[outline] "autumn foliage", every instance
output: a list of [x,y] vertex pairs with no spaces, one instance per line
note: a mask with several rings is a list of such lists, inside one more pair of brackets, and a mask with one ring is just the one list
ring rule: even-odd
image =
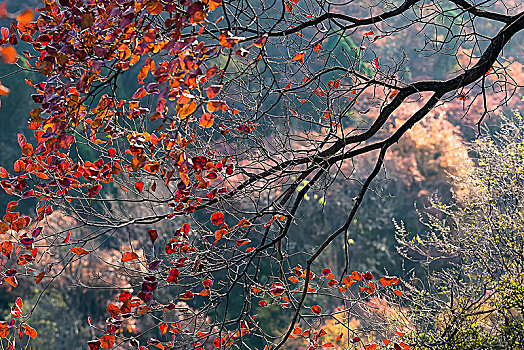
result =
[[[495,64],[499,53],[524,24],[518,13],[497,16],[465,9],[475,15],[492,17],[505,25],[493,31],[489,49],[462,51],[465,56],[481,55],[479,60],[463,61],[445,80],[401,82],[402,64],[385,56],[388,38],[407,26],[401,14],[411,7],[439,14],[441,7],[407,1],[395,9],[358,10],[349,16],[337,5],[335,11],[301,0],[292,0],[268,7],[265,1],[185,0],[43,0],[39,7],[11,13],[0,3],[0,18],[12,20],[10,26],[0,28],[0,55],[4,63],[39,75],[24,82],[34,90],[27,132],[18,133],[19,157],[10,169],[0,168],[1,186],[11,199],[0,222],[1,278],[14,294],[22,278],[46,290],[72,281],[83,289],[111,291],[103,296],[105,321],[88,319],[91,350],[121,348],[158,349],[222,349],[250,347],[279,350],[288,343],[309,349],[339,347],[370,350],[382,348],[411,349],[416,330],[411,321],[400,322],[406,309],[404,294],[409,285],[397,276],[353,268],[349,262],[349,232],[359,206],[387,161],[396,167],[399,180],[414,186],[442,170],[463,176],[472,162],[457,136],[459,129],[444,119],[443,110],[433,113],[440,104],[484,98],[486,89],[504,86],[507,66]],[[302,251],[290,248],[298,211],[309,193],[326,195],[330,186],[342,179],[360,183],[342,225],[323,236],[313,249]],[[29,325],[33,308],[17,298],[6,321],[0,322],[0,339],[9,349],[30,344],[39,331]],[[337,243],[347,256],[341,266],[324,266],[319,258]],[[285,314],[285,325],[274,330],[258,321],[264,310]],[[441,153],[428,165],[424,161],[428,151]],[[0,84],[0,96],[8,96],[10,88]],[[320,22],[340,29],[319,29]],[[355,171],[362,157],[366,165]],[[31,204],[30,214],[20,208]],[[390,29],[383,20],[392,18]],[[468,33],[459,46],[469,40]]]

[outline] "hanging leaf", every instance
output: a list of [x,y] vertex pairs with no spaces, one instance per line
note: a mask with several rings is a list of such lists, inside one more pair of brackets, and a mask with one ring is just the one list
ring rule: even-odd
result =
[[135,189],[140,193],[142,193],[144,185],[144,182],[140,181],[136,181],[134,185]]
[[211,215],[211,222],[212,224],[217,226],[222,224],[223,222],[224,224],[224,214],[221,212],[216,212]]
[[36,338],[38,333],[37,332],[35,329],[30,326],[26,324],[22,326],[24,334],[29,336],[30,338],[34,339]]
[[125,252],[122,257],[121,260],[123,262],[127,262],[139,259],[139,257],[136,252]]
[[148,232],[148,234],[152,243],[154,244],[158,237],[158,235],[157,231],[153,229],[149,229]]
[[211,128],[214,122],[214,115],[210,113],[203,113],[201,117],[199,123],[200,126],[204,128]]
[[3,61],[8,64],[15,64],[18,58],[18,55],[15,48],[13,46],[9,45],[5,46],[0,49],[0,55]]
[[70,252],[76,255],[84,255],[89,253],[88,251],[81,247],[75,247],[70,249]]
[[317,315],[321,313],[321,307],[317,305],[315,305],[311,307],[311,311],[315,314],[317,314]]
[[293,57],[292,61],[298,61],[303,63],[304,61],[305,52],[303,51],[302,51],[298,53]]
[[100,341],[100,347],[103,349],[111,349],[115,344],[115,340],[116,340],[115,336],[114,336],[110,334],[105,334],[99,339]]

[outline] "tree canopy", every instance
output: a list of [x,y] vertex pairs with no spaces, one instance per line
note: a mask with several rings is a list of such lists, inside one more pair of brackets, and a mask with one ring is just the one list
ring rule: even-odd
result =
[[[431,181],[431,189],[450,189],[435,173],[441,170],[462,177],[473,164],[464,145],[454,138],[460,131],[443,117],[446,109],[455,109],[456,119],[472,116],[478,127],[515,98],[522,83],[522,65],[503,56],[503,51],[522,46],[523,5],[513,1],[470,2],[459,0],[424,1],[204,0],[44,0],[33,8],[13,8],[0,3],[0,17],[11,22],[1,30],[1,60],[17,69],[3,76],[0,95],[9,95],[8,76],[26,73],[25,83],[34,90],[26,131],[18,133],[19,155],[11,168],[0,168],[1,186],[10,198],[0,225],[2,283],[16,289],[24,278],[35,282],[40,300],[58,283],[96,292],[88,302],[104,306],[106,321],[89,322],[90,348],[193,349],[327,347],[345,341],[345,347],[372,350],[379,348],[410,349],[423,343],[440,344],[452,339],[447,332],[430,341],[407,335],[403,329],[414,329],[403,317],[413,285],[398,276],[352,265],[352,230],[359,225],[377,225],[386,210],[382,180],[389,175],[416,188],[419,181]],[[28,307],[20,297],[11,306],[9,320],[0,323],[0,337],[7,348],[23,347],[38,335],[30,320],[39,303]],[[317,235],[303,236],[304,224],[321,226]],[[364,202],[367,192],[377,193],[376,202]],[[272,324],[267,311],[284,315]],[[344,328],[338,334],[326,333],[340,323]],[[331,197],[343,202],[335,208],[330,205]],[[422,168],[430,150],[435,158]],[[368,212],[359,217],[360,206]]]

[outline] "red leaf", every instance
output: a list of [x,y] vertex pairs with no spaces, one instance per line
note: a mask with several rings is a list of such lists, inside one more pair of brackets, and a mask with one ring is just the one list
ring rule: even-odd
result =
[[65,244],[66,244],[70,241],[71,233],[72,232],[68,232],[68,233],[64,241],[62,242]]
[[315,314],[320,314],[321,312],[321,307],[317,305],[315,305],[311,307],[311,311]]
[[211,222],[213,225],[217,225],[217,226],[222,224],[223,222],[224,224],[224,214],[221,212],[216,212],[211,215]]
[[123,292],[119,295],[119,300],[123,302],[125,302],[127,300],[131,299],[132,295],[130,292],[125,291]]
[[359,281],[362,280],[362,275],[358,271],[354,271],[351,275],[350,278],[353,280]]
[[179,297],[181,298],[179,299],[184,300],[189,300],[193,298],[194,296],[194,294],[190,291],[188,291]]
[[19,148],[23,148],[27,143],[26,137],[23,134],[19,133],[18,133],[17,137],[19,146],[21,147]]
[[379,62],[380,56],[377,56],[374,60],[375,65],[378,71],[379,67]]
[[76,255],[84,255],[89,253],[88,251],[81,247],[75,247],[70,249],[70,252]]
[[114,346],[116,338],[112,335],[110,334],[106,334],[100,338],[100,347],[103,349],[110,349]]
[[177,283],[178,277],[179,275],[179,271],[175,268],[173,268],[170,272],[168,277],[166,282]]
[[35,339],[37,336],[37,331],[33,328],[26,324],[24,325],[23,326],[23,333],[27,335],[33,339]]
[[92,341],[88,341],[87,343],[91,350],[99,350],[100,348],[101,342],[98,340],[90,340]]
[[116,318],[120,315],[120,308],[114,304],[110,304],[107,306],[107,310],[111,315],[111,317]]
[[145,184],[141,181],[136,181],[138,182],[135,182],[134,186],[136,190],[140,193],[142,193],[144,185]]
[[392,91],[390,95],[389,94],[389,99],[393,99],[399,92],[399,90],[396,90]]
[[163,322],[158,325],[160,330],[161,334],[164,335],[167,333],[168,329],[168,325],[165,323]]
[[7,204],[7,211],[12,212],[15,210],[18,204],[16,201],[12,201]]
[[[0,245],[1,251],[1,253],[7,257],[8,259],[9,257],[10,259],[13,248],[13,243],[11,242],[5,241]],[[6,227],[8,226],[6,225],[5,225]]]
[[45,271],[41,271],[36,277],[35,280],[36,284],[39,284],[45,275]]
[[92,187],[88,190],[88,197],[91,198],[98,194],[102,187],[100,184],[98,184]]
[[247,244],[251,242],[249,239],[239,239],[241,240],[237,240],[236,244],[238,245],[236,246],[241,246]]
[[158,236],[158,235],[157,231],[153,229],[149,229],[148,232],[149,237],[153,244],[157,240]]
[[324,268],[321,272],[322,276],[324,276],[324,277],[330,274],[331,273],[331,269],[329,268]]
[[123,262],[127,262],[132,261],[140,258],[139,257],[136,252],[125,252],[122,257],[121,260]]

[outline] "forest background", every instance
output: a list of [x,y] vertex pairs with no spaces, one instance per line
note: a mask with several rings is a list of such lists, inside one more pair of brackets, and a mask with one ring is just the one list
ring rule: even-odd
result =
[[[431,198],[445,202],[452,200],[452,194],[461,191],[460,185],[452,180],[467,173],[475,163],[470,146],[480,132],[477,124],[484,111],[482,101],[465,94],[463,98],[457,98],[437,108],[426,118],[414,127],[393,147],[385,162],[385,169],[376,180],[376,190],[366,196],[354,220],[347,244],[350,248],[350,269],[380,275],[407,276],[420,267],[399,254],[395,236],[396,224],[403,222],[408,232],[422,232],[427,229],[420,221],[420,211],[424,212],[430,204]],[[84,349],[86,342],[96,336],[87,319],[93,324],[103,324],[107,317],[106,304],[116,296],[112,290],[85,288],[82,281],[89,278],[97,261],[87,259],[80,265],[66,270],[42,296],[40,287],[21,279],[16,291],[7,283],[0,285],[0,319],[7,318],[16,297],[21,296],[28,305],[38,304],[29,322],[42,335],[32,341],[32,349]],[[363,159],[352,176],[356,181],[335,181],[327,192],[308,195],[306,204],[297,213],[296,228],[290,238],[293,251],[308,251],[317,245],[325,234],[334,230],[342,224],[344,216],[352,207],[352,199],[374,163]],[[3,84],[11,89],[10,95],[1,97],[0,120],[0,166],[10,170],[20,155],[19,145],[14,135],[21,132],[29,139],[33,138],[26,129],[30,113],[37,105],[32,102],[33,88],[25,83],[25,79],[35,79],[38,73],[20,72],[13,74],[18,67],[0,63],[0,76]],[[455,54],[426,56],[423,52],[412,51],[405,44],[425,40],[416,33],[420,28],[411,26],[396,34],[395,40],[381,40],[374,45],[375,54],[383,59],[404,55],[412,64],[401,74],[410,79],[444,79],[459,66],[468,64],[470,52],[465,49]],[[524,80],[522,57],[524,38],[521,34],[508,44],[499,60],[516,82],[522,84]],[[501,120],[501,115],[512,116],[524,105],[523,92],[517,88],[515,95],[484,119],[482,133],[497,133]],[[289,320],[277,304],[258,307],[258,321],[262,328],[285,331]],[[328,266],[335,270],[344,266],[344,246],[331,245],[318,264]],[[48,224],[61,228],[75,225],[74,219],[61,212],[56,212]],[[17,0],[5,1],[8,12],[16,13],[22,7],[35,8],[41,4],[36,0],[27,0],[22,4]],[[120,251],[119,241],[106,241],[98,253],[109,258]],[[423,104],[414,101],[397,113],[408,117]],[[488,95],[489,105],[497,106],[506,98],[502,92]],[[127,83],[121,80],[118,85],[122,96],[131,96],[135,90],[126,91]],[[358,49],[358,45],[349,38],[343,40],[347,51]],[[3,192],[0,196],[0,206],[5,208],[12,199]],[[496,31],[485,21],[485,26],[476,30],[490,35]],[[352,117],[365,119],[371,107],[363,106],[360,113]],[[141,332],[134,323],[128,323],[126,331],[132,334]],[[334,309],[340,305],[327,299],[322,307]],[[18,209],[23,213],[30,213],[32,203],[26,203]],[[0,26],[9,27],[10,20],[0,20]],[[399,116],[391,127],[398,125],[404,120]],[[231,300],[232,307],[242,302]],[[324,48],[337,44],[326,42]],[[119,284],[118,275],[112,283]]]

